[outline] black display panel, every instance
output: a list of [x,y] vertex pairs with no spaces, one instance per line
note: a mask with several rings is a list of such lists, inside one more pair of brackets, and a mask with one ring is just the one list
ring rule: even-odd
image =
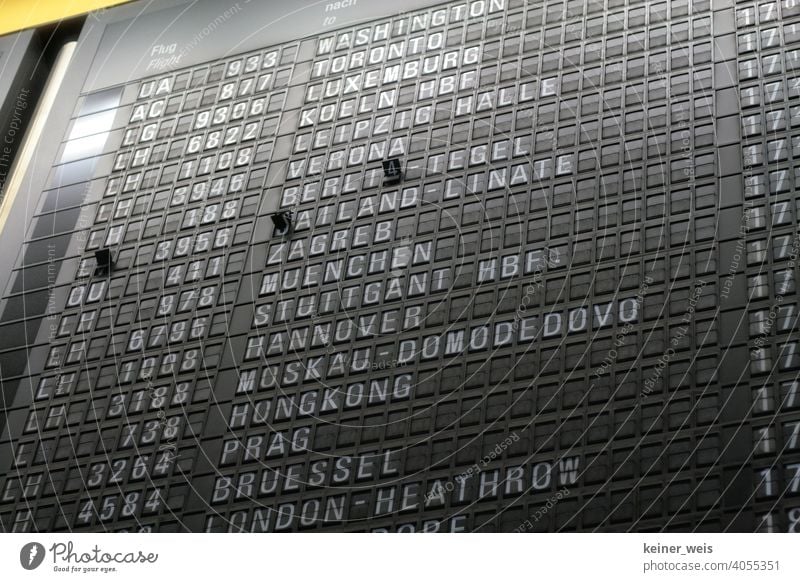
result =
[[[331,20],[320,32],[182,67],[195,48],[168,43],[149,46],[144,77],[105,85],[96,78],[121,74],[113,66],[87,78],[12,276],[4,310],[3,375],[12,392],[1,446],[0,517],[5,531],[750,531],[798,531],[800,515],[800,410],[796,283],[798,239],[794,154],[800,100],[793,70],[800,19],[793,1],[761,3],[473,0],[378,14],[347,27]],[[159,17],[146,15],[140,35]],[[398,160],[399,175],[383,163]]]

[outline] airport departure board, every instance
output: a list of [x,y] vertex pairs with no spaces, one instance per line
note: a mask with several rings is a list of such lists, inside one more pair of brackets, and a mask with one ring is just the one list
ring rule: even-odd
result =
[[[797,290],[800,194],[800,2],[782,1],[485,0],[427,3],[401,12],[387,4],[375,13],[342,26],[341,15],[358,8],[356,0],[302,8],[318,29],[274,42],[267,28],[257,49],[212,51],[219,37],[239,34],[226,20],[253,17],[249,3],[213,7],[217,18],[182,41],[158,40],[143,48],[131,79],[105,84],[96,78],[128,66],[98,51],[102,72],[87,77],[63,135],[44,187],[32,199],[32,215],[5,297],[0,341],[5,420],[0,448],[0,520],[5,531],[288,532],[800,531],[800,407]],[[133,18],[128,27],[160,26]]]

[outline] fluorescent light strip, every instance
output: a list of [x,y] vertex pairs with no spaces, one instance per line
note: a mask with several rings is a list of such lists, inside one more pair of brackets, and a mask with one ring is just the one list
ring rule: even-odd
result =
[[59,51],[39,102],[34,113],[17,158],[11,170],[10,176],[7,182],[3,198],[0,202],[0,233],[4,228],[11,208],[22,185],[43,132],[48,117],[56,100],[57,95],[66,75],[69,63],[77,45],[77,41],[72,41],[65,44]]

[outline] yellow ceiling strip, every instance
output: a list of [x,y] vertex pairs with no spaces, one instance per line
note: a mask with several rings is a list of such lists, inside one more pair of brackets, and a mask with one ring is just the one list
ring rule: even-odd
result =
[[122,4],[131,0],[0,0],[0,35],[38,26],[117,5]]

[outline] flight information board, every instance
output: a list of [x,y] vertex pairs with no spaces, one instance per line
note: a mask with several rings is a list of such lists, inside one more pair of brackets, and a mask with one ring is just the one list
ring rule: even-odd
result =
[[[16,382],[3,436],[0,517],[5,531],[691,531],[800,531],[800,397],[798,393],[797,306],[798,199],[793,156],[800,146],[800,82],[792,71],[800,50],[800,6],[795,1],[720,3],[703,0],[665,2],[473,0],[441,4],[383,17],[187,67],[180,66],[188,48],[164,43],[149,48],[146,77],[83,94],[25,240],[1,321],[18,332],[3,339],[5,377]],[[39,329],[38,351],[19,352]],[[63,258],[56,286],[52,257]]]

